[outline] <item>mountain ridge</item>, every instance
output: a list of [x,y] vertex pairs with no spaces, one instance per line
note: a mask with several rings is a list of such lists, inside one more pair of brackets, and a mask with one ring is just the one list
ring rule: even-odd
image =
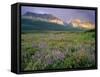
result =
[[79,19],[74,19],[72,20],[71,20],[69,24],[70,24],[74,27],[77,27],[87,29],[94,29],[95,28],[95,24],[91,23],[93,22],[86,21],[82,21]]
[[64,25],[64,23],[61,19],[57,17],[52,15],[53,14],[42,14],[30,12],[26,12],[22,17],[23,18],[29,19],[38,20],[49,22],[58,24],[63,25]]
[[88,22],[84,22],[79,19],[74,19],[72,20],[68,23],[63,21],[59,18],[51,14],[42,14],[29,12],[25,12],[27,13],[23,14],[21,18],[23,26],[25,26],[22,28],[27,29],[27,28],[30,29],[28,28],[29,26],[31,30],[32,29],[47,30],[45,29],[50,30],[61,30],[59,29],[63,30],[67,30],[69,31],[76,30],[74,31],[78,30],[80,31],[81,30],[87,30],[94,29],[94,25],[92,23]]

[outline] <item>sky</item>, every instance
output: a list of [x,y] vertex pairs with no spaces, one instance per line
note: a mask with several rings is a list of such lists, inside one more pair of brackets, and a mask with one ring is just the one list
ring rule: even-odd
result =
[[65,22],[69,22],[70,20],[79,19],[83,21],[89,21],[95,24],[95,11],[93,10],[89,10],[75,9],[69,9],[59,8],[55,8],[41,7],[36,7],[26,6],[22,6],[21,9],[21,15],[25,14],[26,12],[30,12],[44,14],[51,14],[61,19]]

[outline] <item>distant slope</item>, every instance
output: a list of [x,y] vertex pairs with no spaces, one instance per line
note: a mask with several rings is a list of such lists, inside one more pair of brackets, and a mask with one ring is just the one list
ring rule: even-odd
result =
[[61,31],[82,31],[82,29],[72,27],[71,25],[63,26],[62,26],[59,24],[51,23],[43,21],[36,20],[26,19],[22,18],[21,20],[22,26],[21,27],[22,31],[26,31],[37,30],[48,30]]
[[95,29],[90,29],[92,30],[87,30],[84,32],[95,32]]
[[95,28],[95,24],[91,23],[93,22],[86,21],[82,21],[79,19],[73,19],[75,20],[71,20],[70,24],[74,27],[82,28],[85,29],[89,30],[90,28],[90,30]]
[[63,25],[64,25],[64,22],[59,18],[51,14],[42,14],[30,12],[26,12],[23,16],[22,14],[22,18],[27,19],[37,20],[49,22],[58,24]]

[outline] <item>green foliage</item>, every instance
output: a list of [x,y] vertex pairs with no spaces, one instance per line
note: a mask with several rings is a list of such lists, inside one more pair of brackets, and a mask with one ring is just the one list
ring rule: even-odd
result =
[[93,32],[74,32],[58,31],[50,31],[40,32],[34,31],[31,33],[26,32],[28,33],[23,33],[21,37],[22,42],[21,43],[21,57],[22,65],[21,63],[22,69],[23,70],[34,70],[51,69],[70,68],[79,68],[90,67],[92,68],[95,64],[95,33]]

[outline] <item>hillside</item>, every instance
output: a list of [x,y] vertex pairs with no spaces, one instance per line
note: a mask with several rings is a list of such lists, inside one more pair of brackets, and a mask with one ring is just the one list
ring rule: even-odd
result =
[[21,21],[22,19],[22,31],[27,31],[31,30],[29,31],[34,30],[48,30],[61,31],[82,31],[82,29],[72,27],[71,25],[63,26],[59,24],[52,23],[43,21],[36,20],[26,19],[22,18]]
[[64,25],[64,22],[59,18],[51,14],[41,14],[29,12],[27,12],[21,17],[25,19],[37,20],[49,22],[58,24],[63,25]]
[[95,24],[91,23],[93,22],[86,21],[82,21],[79,19],[75,19],[71,20],[70,24],[74,27],[76,27],[86,29],[94,29],[95,28]]

